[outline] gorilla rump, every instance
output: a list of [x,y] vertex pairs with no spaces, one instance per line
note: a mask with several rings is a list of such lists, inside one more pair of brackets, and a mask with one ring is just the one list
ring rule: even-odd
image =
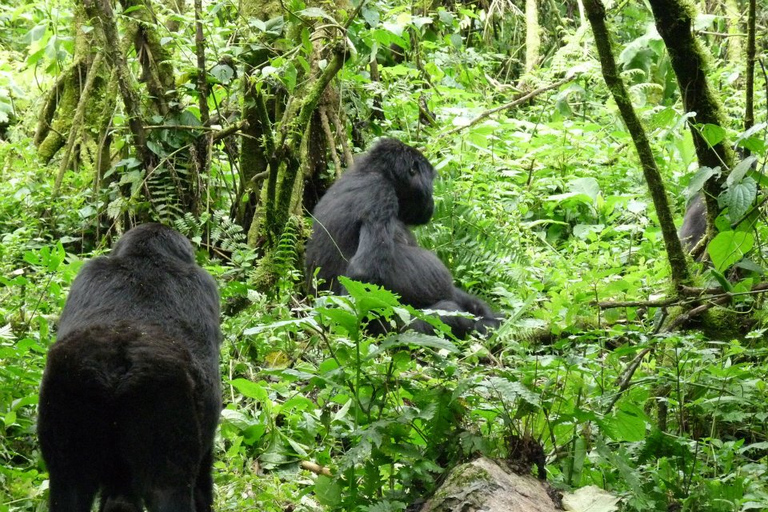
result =
[[[312,279],[315,269],[320,268],[316,276],[324,282],[321,286],[338,294],[344,293],[337,279],[341,275],[357,280],[379,285],[399,294],[403,302],[414,307],[467,312],[480,318],[475,320],[458,316],[447,316],[442,318],[457,337],[465,337],[471,331],[484,332],[486,327],[498,327],[498,317],[483,301],[455,287],[451,273],[434,254],[420,247],[408,226],[426,224],[434,212],[433,181],[437,172],[418,150],[394,139],[382,139],[327,191],[315,209],[313,232],[306,249],[306,269],[308,279]],[[432,327],[424,323],[418,323],[411,327],[424,332],[431,332]]]
[[219,360],[219,298],[215,280],[195,263],[192,244],[176,231],[158,224],[145,224],[128,231],[115,245],[110,256],[95,258],[83,266],[73,284],[60,320],[57,340],[49,351],[40,394],[38,430],[42,453],[50,474],[50,511],[55,512],[89,512],[97,493],[101,491],[101,512],[139,512],[145,505],[151,512],[211,512],[213,499],[212,468],[212,445],[221,407]]

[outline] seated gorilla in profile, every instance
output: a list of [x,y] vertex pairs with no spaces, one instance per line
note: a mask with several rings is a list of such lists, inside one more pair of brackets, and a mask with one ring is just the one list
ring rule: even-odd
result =
[[[316,268],[322,287],[340,295],[344,291],[337,278],[342,276],[382,286],[400,295],[402,302],[413,307],[472,313],[477,319],[455,316],[445,316],[440,319],[450,326],[454,335],[463,339],[473,330],[483,334],[487,327],[499,327],[499,318],[483,301],[455,287],[451,273],[435,254],[420,247],[408,226],[427,224],[434,212],[433,187],[436,171],[418,150],[394,139],[382,139],[330,188],[319,202],[314,212],[313,234],[306,247],[306,276],[311,283]],[[411,327],[430,334],[434,328],[424,322],[417,322]]]
[[213,500],[212,463],[213,440],[221,408],[219,348],[221,342],[218,289],[214,279],[195,263],[193,247],[184,236],[160,224],[143,224],[122,235],[109,256],[95,258],[84,265],[73,283],[60,320],[57,339],[49,351],[40,393],[38,431],[42,454],[50,474],[50,512],[90,512],[96,494],[101,492],[101,512],[139,512],[146,506],[151,512],[211,512]]

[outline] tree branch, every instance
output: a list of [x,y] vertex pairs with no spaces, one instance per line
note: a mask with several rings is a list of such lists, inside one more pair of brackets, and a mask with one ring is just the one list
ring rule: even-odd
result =
[[475,118],[465,125],[454,128],[440,135],[440,138],[444,138],[469,128],[488,118],[495,113],[509,109],[521,104],[547,91],[561,87],[561,86],[574,80],[578,75],[574,75],[557,82],[540,88],[530,92],[515,100],[495,108],[483,112]]

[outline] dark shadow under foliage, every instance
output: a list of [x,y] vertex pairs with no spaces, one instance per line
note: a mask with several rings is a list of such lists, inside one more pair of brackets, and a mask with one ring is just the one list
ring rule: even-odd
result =
[[145,224],[128,231],[115,245],[110,256],[97,258],[84,265],[74,282],[60,320],[57,342],[50,349],[40,395],[38,431],[42,452],[50,474],[50,511],[55,512],[89,512],[97,493],[101,491],[101,511],[140,511],[144,505],[151,511],[210,512],[213,500],[212,465],[212,445],[221,407],[219,360],[220,333],[218,289],[213,278],[195,263],[192,244],[176,231],[158,224]]
[[[402,302],[413,307],[465,312],[476,315],[476,320],[459,316],[441,316],[456,337],[465,337],[472,331],[484,333],[487,327],[498,327],[498,316],[481,300],[455,287],[451,273],[435,254],[420,247],[408,226],[426,224],[431,218],[434,210],[433,187],[436,171],[418,150],[394,139],[382,139],[328,190],[315,208],[313,232],[306,249],[306,273],[311,283],[316,268],[322,288],[341,295],[344,291],[336,279],[342,275],[357,280],[382,286],[400,295]],[[432,333],[433,328],[425,322],[416,322],[409,327],[422,332]]]

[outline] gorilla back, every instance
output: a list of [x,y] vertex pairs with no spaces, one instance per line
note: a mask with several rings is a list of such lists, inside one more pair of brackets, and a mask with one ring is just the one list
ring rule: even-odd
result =
[[213,440],[221,407],[219,348],[221,341],[218,291],[214,279],[195,263],[192,244],[176,231],[158,224],[145,224],[128,231],[115,245],[110,256],[96,258],[85,264],[73,284],[60,320],[57,340],[50,349],[40,392],[38,431],[42,453],[50,474],[50,511],[55,512],[89,512],[97,493],[101,492],[101,512],[138,512],[145,506],[152,512],[210,512],[214,500],[211,473]]
[[[416,149],[394,139],[382,139],[328,190],[315,208],[313,232],[306,249],[306,273],[310,284],[316,270],[323,287],[343,294],[337,278],[341,275],[382,286],[400,295],[402,302],[415,307],[467,312],[479,317],[477,321],[458,316],[445,316],[440,319],[451,327],[454,335],[464,337],[473,330],[484,332],[486,328],[500,325],[497,316],[483,301],[455,287],[451,273],[436,255],[420,247],[408,226],[426,224],[431,218],[434,210],[433,183],[436,173],[429,161]],[[432,327],[422,321],[410,326],[422,332],[432,332]]]

